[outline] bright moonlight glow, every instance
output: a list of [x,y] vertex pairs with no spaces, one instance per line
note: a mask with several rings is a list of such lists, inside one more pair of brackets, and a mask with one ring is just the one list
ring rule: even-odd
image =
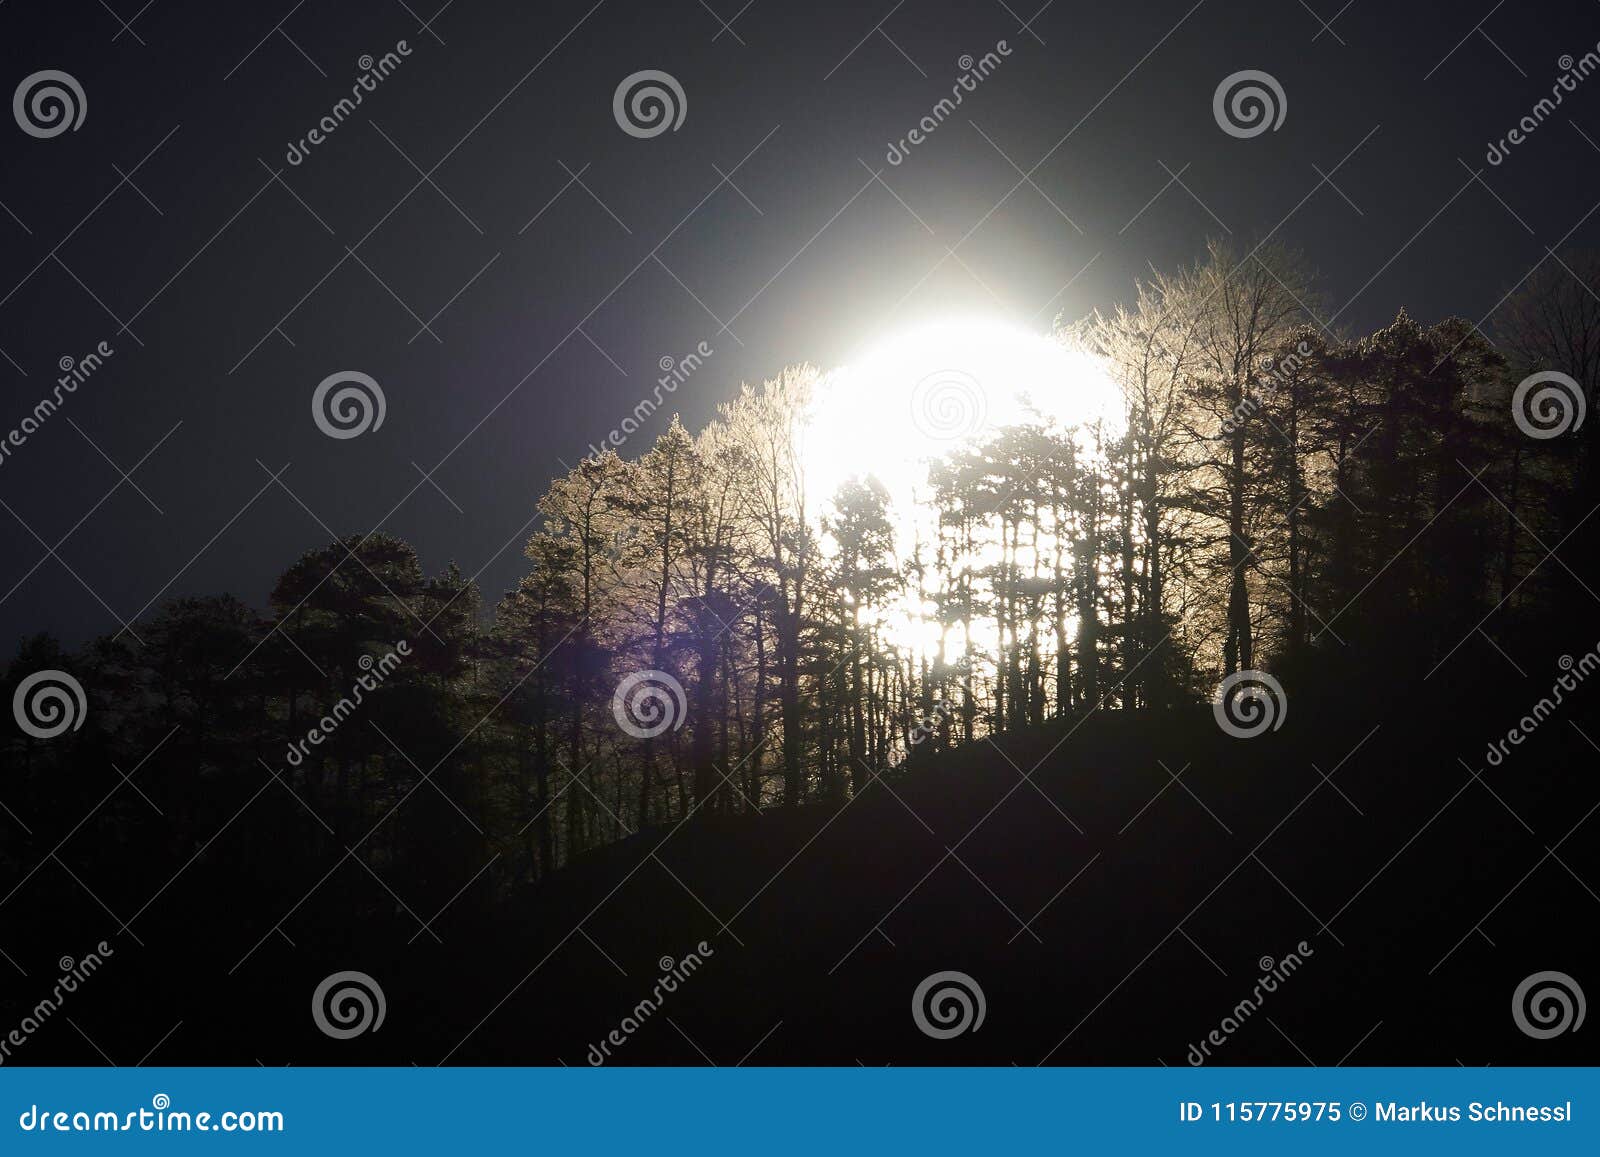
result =
[[827,500],[849,477],[873,475],[886,487],[902,518],[926,479],[927,463],[1014,424],[1044,419],[1065,426],[1103,421],[1113,433],[1122,427],[1122,400],[1101,359],[1016,326],[988,320],[951,319],[908,330],[866,350],[820,383],[803,449],[807,487],[814,499]]
[[[825,515],[841,484],[852,478],[875,477],[887,493],[898,561],[905,563],[915,542],[928,543],[938,534],[927,478],[929,463],[981,442],[1009,426],[1028,423],[1086,430],[1099,422],[1105,437],[1119,436],[1125,427],[1123,400],[1103,359],[1019,327],[989,320],[949,319],[902,333],[864,351],[818,384],[800,448],[808,500]],[[870,617],[891,644],[926,658],[960,659],[968,636],[975,647],[994,649],[992,624],[980,620],[957,632],[940,625],[924,595],[909,589],[890,605],[873,608]],[[978,560],[999,561],[998,543],[978,544]],[[1053,550],[1052,541],[1029,545],[1029,549]],[[1080,435],[1078,443],[1092,445],[1093,438]]]

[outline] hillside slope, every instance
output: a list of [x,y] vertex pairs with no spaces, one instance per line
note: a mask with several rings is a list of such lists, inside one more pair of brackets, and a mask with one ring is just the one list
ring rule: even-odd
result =
[[[431,922],[437,943],[400,910],[382,926],[350,926],[330,882],[237,969],[238,934],[207,938],[205,924],[231,929],[234,914],[196,914],[192,944],[146,932],[149,948],[124,952],[80,1003],[81,1021],[120,1062],[182,1021],[158,1059],[167,1063],[585,1064],[615,1028],[607,1063],[1184,1064],[1215,1029],[1207,1063],[1595,1063],[1594,1029],[1536,1041],[1516,1029],[1510,999],[1522,978],[1552,968],[1596,984],[1597,853],[1595,751],[1567,719],[1549,723],[1498,768],[1484,768],[1483,741],[1514,720],[1512,709],[1443,704],[1428,714],[1400,702],[1368,717],[1295,708],[1280,731],[1244,741],[1221,733],[1208,710],[1095,715],[932,755],[839,808],[707,818],[632,836],[491,911],[461,902]],[[388,1006],[382,1029],[344,1042],[322,1036],[306,1014],[309,995],[325,975],[356,968],[380,980]],[[970,975],[985,996],[982,1026],[947,1040],[924,1035],[912,1017],[912,996],[923,978],[950,969]],[[705,941],[702,965],[643,1015],[668,957],[675,966]],[[97,1063],[64,1025],[31,1058]],[[1262,995],[1256,985],[1294,952],[1293,973]]]
[[[1590,811],[1600,797],[1593,750],[1573,726],[1549,725],[1503,766],[1476,780],[1457,758],[1482,769],[1476,721],[1443,715],[1429,728],[1404,708],[1360,722],[1298,710],[1279,732],[1244,741],[1222,734],[1207,711],[1096,716],[939,754],[840,808],[708,820],[644,833],[584,860],[491,926],[439,921],[440,944],[418,938],[380,968],[391,1012],[382,1034],[333,1043],[300,1026],[304,994],[326,970],[373,958],[371,939],[300,953],[285,1049],[295,1060],[578,1064],[655,989],[663,956],[677,961],[706,941],[705,963],[611,1052],[611,1063],[1183,1063],[1214,1028],[1227,1038],[1210,1049],[1213,1063],[1593,1063],[1595,1032],[1534,1041],[1514,1027],[1510,996],[1523,977],[1548,969],[1596,978],[1592,928],[1600,903],[1583,881],[1600,878]],[[950,1039],[930,1039],[912,1020],[912,994],[924,977],[949,969],[971,975],[986,998],[982,1027]],[[1299,969],[1245,1011],[1263,971],[1299,951]],[[281,976],[262,986],[268,1012]]]

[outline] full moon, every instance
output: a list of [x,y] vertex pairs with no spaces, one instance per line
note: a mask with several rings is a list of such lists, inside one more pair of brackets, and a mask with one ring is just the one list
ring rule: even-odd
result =
[[1014,424],[1031,421],[1070,426],[1104,422],[1108,432],[1119,433],[1123,425],[1122,398],[1102,358],[1016,325],[991,319],[949,318],[923,324],[868,347],[819,382],[802,449],[807,488],[814,501],[826,501],[850,477],[877,477],[903,518],[916,490],[925,482],[928,463]]
[[[875,478],[886,493],[898,561],[905,562],[917,540],[927,543],[937,535],[936,516],[929,503],[928,470],[930,463],[981,442],[1008,427],[1030,422],[1063,430],[1101,425],[1102,433],[1113,438],[1125,430],[1124,400],[1103,358],[1012,324],[987,319],[947,318],[898,333],[866,349],[819,381],[799,446],[808,502],[826,512],[841,485],[853,478]],[[940,626],[934,607],[909,588],[899,599],[874,611],[874,619],[892,644],[912,654],[960,659],[966,636],[977,646],[995,646],[991,623],[970,623],[960,638]],[[996,543],[980,548],[980,557],[1000,558]],[[832,544],[825,539],[822,550],[831,554]]]

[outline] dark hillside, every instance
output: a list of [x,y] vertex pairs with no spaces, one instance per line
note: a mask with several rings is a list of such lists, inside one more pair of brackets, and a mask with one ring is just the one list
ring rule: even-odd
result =
[[[877,782],[847,806],[708,818],[645,832],[586,856],[543,886],[492,909],[463,902],[438,920],[436,944],[397,908],[391,924],[359,927],[340,920],[341,883],[361,890],[360,870],[348,862],[230,976],[226,972],[265,917],[220,911],[214,960],[164,960],[153,927],[82,1004],[86,1027],[95,1002],[129,1000],[125,1045],[98,1042],[120,1061],[143,1031],[153,1042],[169,1025],[139,1025],[138,1007],[181,1010],[187,1059],[240,1063],[585,1063],[586,1054],[653,992],[663,956],[679,962],[704,939],[712,951],[613,1054],[611,1063],[1181,1063],[1253,993],[1263,969],[1306,946],[1297,969],[1244,1015],[1209,1063],[1594,1063],[1593,1031],[1534,1041],[1517,1031],[1508,1008],[1521,979],[1546,968],[1593,976],[1593,938],[1573,936],[1573,922],[1593,924],[1600,902],[1575,876],[1596,877],[1594,753],[1588,715],[1551,721],[1499,768],[1484,767],[1482,742],[1502,721],[1439,689],[1437,702],[1322,714],[1297,704],[1280,731],[1245,741],[1222,734],[1208,711],[1101,713],[930,756]],[[306,1017],[307,996],[325,974],[349,967],[377,976],[388,998],[383,1029],[348,1042],[325,1039]],[[922,978],[949,969],[971,975],[986,998],[983,1026],[953,1039],[930,1039],[913,1024],[911,998]],[[216,908],[217,877],[197,872],[167,911]],[[75,1033],[52,1031],[60,1059],[87,1060]]]

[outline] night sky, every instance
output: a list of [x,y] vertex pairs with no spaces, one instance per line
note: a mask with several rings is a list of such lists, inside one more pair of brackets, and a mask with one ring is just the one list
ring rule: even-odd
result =
[[[0,8],[0,74],[7,92],[41,69],[70,73],[87,98],[82,126],[43,140],[0,124],[0,439],[52,392],[60,361],[108,344],[115,353],[0,465],[0,646],[42,629],[77,645],[182,594],[231,592],[261,607],[276,576],[307,548],[379,526],[415,544],[429,573],[455,559],[493,601],[527,570],[521,551],[543,488],[651,393],[661,362],[708,344],[715,352],[622,452],[640,453],[677,408],[695,430],[738,388],[800,360],[831,367],[882,336],[949,313],[987,314],[1040,330],[1127,298],[1140,273],[1194,261],[1209,236],[1231,233],[1246,249],[1268,233],[1302,249],[1322,274],[1318,316],[1342,333],[1375,329],[1404,307],[1425,323],[1459,313],[1493,331],[1492,309],[1553,248],[1600,246],[1600,74],[1587,79],[1497,167],[1484,154],[1552,91],[1564,64],[1600,43],[1600,5],[1229,0],[1104,4],[999,0],[784,4],[776,0],[611,0],[529,4],[381,0],[225,5],[153,0],[10,0]],[[323,436],[311,417],[315,386],[341,369],[371,374],[387,398],[384,425],[348,441]],[[1219,81],[1245,68],[1271,73],[1287,96],[1282,127],[1246,140],[1222,132],[1211,107]],[[672,74],[687,96],[682,126],[645,140],[621,131],[612,98],[623,77],[648,68]],[[411,54],[298,166],[285,155],[356,84],[362,55],[380,56],[404,39]],[[1005,40],[1010,54],[899,166],[884,157],[983,54]]]

